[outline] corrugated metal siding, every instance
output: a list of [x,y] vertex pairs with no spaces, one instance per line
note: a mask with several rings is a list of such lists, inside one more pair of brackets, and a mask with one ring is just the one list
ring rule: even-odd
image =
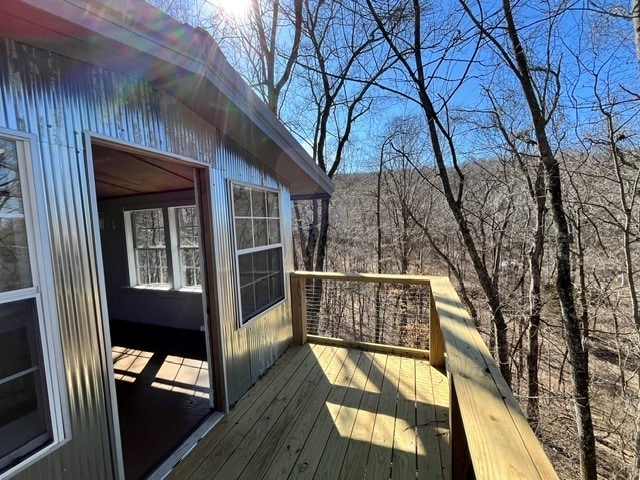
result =
[[[213,172],[214,219],[216,232],[216,254],[219,312],[223,327],[226,354],[227,394],[229,402],[232,406],[275,361],[291,342],[292,335],[289,300],[282,303],[255,319],[243,329],[238,328],[238,306],[236,280],[234,275],[235,263],[233,240],[233,230],[230,203],[229,181],[236,181],[271,188],[278,188],[281,192],[281,207],[285,260],[285,272],[293,271],[292,241],[291,236],[286,233],[291,231],[291,207],[289,191],[286,185],[280,184],[275,176],[268,170],[260,166],[255,158],[228,138],[221,136],[216,156],[216,166]],[[289,291],[288,282],[284,288]]]
[[44,176],[46,207],[53,260],[53,270],[70,406],[71,439],[46,458],[18,474],[15,479],[46,479],[113,478],[104,379],[105,359],[102,355],[102,322],[98,300],[92,227],[88,199],[87,170],[82,136],[84,131],[90,131],[116,139],[174,153],[212,163],[217,145],[217,130],[170,96],[132,78],[65,58],[5,39],[0,39],[0,126],[36,135]]

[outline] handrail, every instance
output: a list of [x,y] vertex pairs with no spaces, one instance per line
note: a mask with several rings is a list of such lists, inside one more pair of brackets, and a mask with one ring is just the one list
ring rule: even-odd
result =
[[293,331],[295,343],[306,344],[306,305],[305,286],[307,279],[317,279],[370,282],[384,282],[429,285],[431,291],[429,360],[432,366],[443,366],[446,352],[450,390],[450,421],[451,475],[453,479],[473,477],[480,479],[558,479],[557,474],[538,440],[523,414],[514,396],[448,278],[443,276],[410,276],[367,274],[346,274],[334,272],[298,272],[291,273]]

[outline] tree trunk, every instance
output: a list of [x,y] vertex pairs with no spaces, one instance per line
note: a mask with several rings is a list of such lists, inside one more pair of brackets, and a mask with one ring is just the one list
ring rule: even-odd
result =
[[[636,419],[636,429],[635,448],[636,454],[634,464],[634,469],[633,480],[640,480],[640,454],[637,453],[640,452],[640,378],[638,384],[639,397],[638,399]],[[640,346],[640,337],[637,342]]]
[[[381,151],[378,175],[377,174],[376,205],[376,221],[377,243],[376,253],[377,255],[377,273],[382,274],[382,260],[383,256],[382,249],[382,231],[381,208],[382,179],[383,169],[383,151]],[[383,287],[381,283],[377,283],[375,289],[375,322],[374,343],[382,343],[383,334],[383,325],[381,315],[381,291]]]
[[636,54],[638,62],[640,62],[640,0],[631,0],[631,14],[633,21],[634,33],[636,50]]
[[562,188],[559,163],[555,157],[546,133],[546,120],[537,98],[532,76],[525,51],[520,41],[509,0],[502,0],[508,35],[515,55],[516,67],[515,72],[519,80],[531,114],[541,160],[545,168],[547,185],[551,203],[551,209],[556,230],[556,246],[557,269],[556,288],[562,310],[564,330],[572,372],[573,394],[575,405],[577,429],[580,447],[580,457],[581,479],[586,480],[595,480],[597,476],[595,440],[590,406],[588,353],[583,342],[580,322],[576,312],[571,271],[571,250],[569,229],[563,203]]
[[542,305],[541,294],[541,281],[542,259],[544,251],[544,243],[546,204],[546,197],[544,176],[542,171],[537,172],[534,191],[536,206],[536,224],[533,241],[529,256],[529,260],[531,279],[529,294],[530,309],[528,339],[527,369],[528,373],[528,389],[527,416],[533,428],[537,429],[539,418],[539,383],[538,378],[539,356],[539,331],[541,320],[541,309]]
[[499,364],[501,372],[508,384],[511,384],[509,348],[507,333],[507,328],[502,309],[502,305],[498,289],[493,282],[485,264],[476,247],[470,228],[459,201],[454,196],[436,125],[437,121],[437,114],[424,86],[420,90],[421,105],[427,119],[429,134],[439,175],[447,203],[455,219],[465,247],[473,265],[481,287],[487,299],[494,321]]

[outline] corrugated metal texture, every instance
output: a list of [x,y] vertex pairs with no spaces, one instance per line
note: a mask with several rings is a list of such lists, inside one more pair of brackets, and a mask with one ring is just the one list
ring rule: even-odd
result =
[[[37,134],[45,142],[82,148],[82,131],[88,131],[122,141],[212,163],[211,153],[215,151],[217,131],[207,122],[170,95],[153,89],[149,84],[134,78],[40,50],[33,47],[5,40],[2,53],[3,63],[3,92],[14,86],[2,111],[4,127]],[[23,83],[25,92],[18,91]]]
[[[273,174],[259,164],[249,153],[227,138],[222,136],[216,156],[216,166],[213,171],[213,201],[215,209],[216,254],[219,312],[224,334],[228,396],[229,402],[232,406],[274,362],[290,343],[292,335],[289,301],[285,301],[252,321],[244,328],[238,328],[238,306],[236,280],[234,275],[235,260],[229,183],[235,181],[271,188],[278,188],[281,192],[281,208],[285,258],[285,268],[287,272],[293,270],[293,262],[291,238],[287,233],[291,231],[290,198],[289,191],[286,185],[280,184]],[[285,288],[288,293],[288,282]]]
[[82,136],[85,131],[213,163],[217,134],[214,128],[170,96],[132,78],[65,58],[8,40],[0,39],[0,90],[3,102],[0,106],[0,127],[34,134],[38,138],[39,158],[44,174],[43,185],[47,204],[39,207],[47,215],[58,316],[61,328],[65,372],[69,397],[71,434],[69,441],[43,460],[19,473],[17,479],[44,479],[113,478],[108,421],[108,406],[105,400],[104,373],[110,360],[110,352],[104,352],[92,226],[88,199],[91,186],[87,185],[87,168]]

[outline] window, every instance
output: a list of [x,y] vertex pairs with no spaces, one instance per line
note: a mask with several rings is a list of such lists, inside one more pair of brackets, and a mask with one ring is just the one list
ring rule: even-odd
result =
[[54,371],[49,348],[53,335],[51,327],[53,313],[45,307],[39,275],[39,269],[43,259],[37,246],[35,215],[30,206],[25,141],[0,136],[0,439],[0,474],[43,448],[60,440],[62,431],[58,386],[54,384]]
[[198,229],[197,216],[195,207],[191,206],[187,207],[178,207],[174,209],[175,214],[177,235],[177,245],[180,275],[181,281],[183,287],[193,287],[201,285],[200,270],[199,231]]
[[249,320],[273,305],[284,299],[283,250],[282,252],[279,201],[278,193],[258,188],[232,184],[236,251],[241,310],[241,325],[246,324]]
[[125,211],[125,221],[131,286],[200,290],[201,285],[199,235],[197,212],[195,206],[179,206]]
[[148,210],[140,210],[131,212],[131,217],[136,274],[137,283],[143,285],[169,285],[167,254],[165,243],[165,230],[162,209],[150,209]]

